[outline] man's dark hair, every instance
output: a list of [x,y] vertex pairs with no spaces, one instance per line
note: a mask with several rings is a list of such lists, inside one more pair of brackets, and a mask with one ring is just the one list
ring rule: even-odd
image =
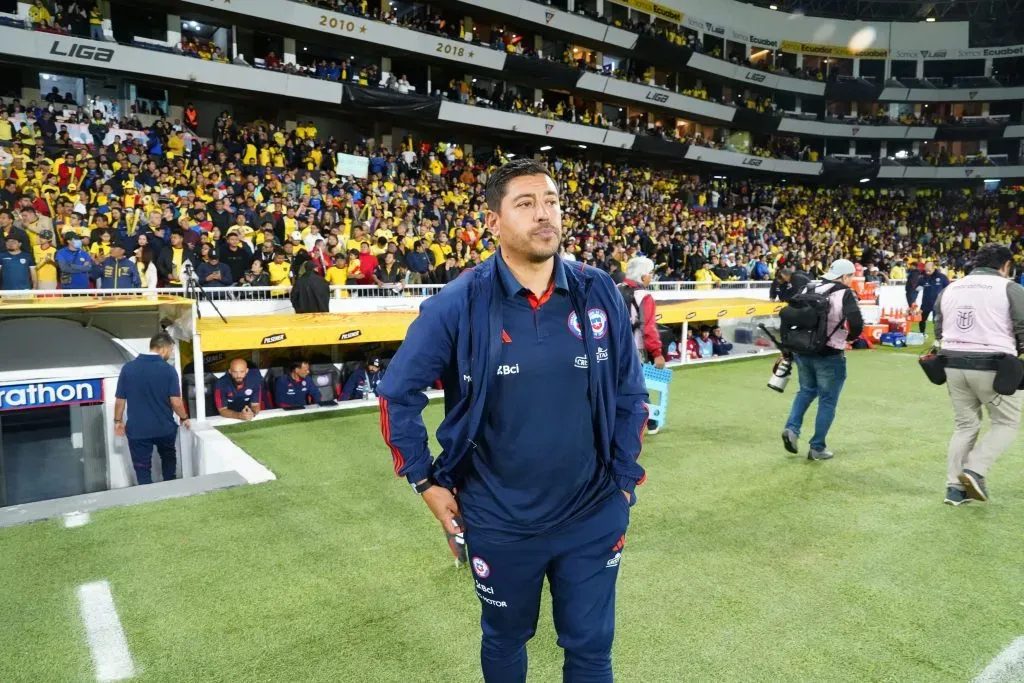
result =
[[2,209],[4,210],[0,210],[0,215],[4,215],[8,218],[13,221],[14,219],[13,212],[7,209]]
[[498,212],[510,181],[521,176],[543,175],[552,177],[546,166],[541,162],[528,158],[517,158],[498,168],[489,176],[485,192],[487,206],[491,211]]
[[990,268],[996,270],[1001,269],[1007,262],[1012,261],[1012,253],[1009,248],[1003,245],[995,244],[988,244],[981,248],[978,252],[972,265],[976,268]]
[[174,343],[172,337],[166,332],[161,331],[153,336],[150,341],[150,349],[153,350],[173,348]]
[[302,366],[308,363],[308,361],[299,359],[290,361],[288,365],[287,372],[290,375]]

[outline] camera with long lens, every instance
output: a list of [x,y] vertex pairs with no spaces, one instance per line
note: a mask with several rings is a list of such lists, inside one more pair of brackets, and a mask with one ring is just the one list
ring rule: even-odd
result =
[[757,325],[779,350],[781,355],[772,368],[772,373],[767,384],[768,388],[779,393],[783,393],[788,385],[792,372],[792,368],[794,359],[793,354],[784,347],[780,342],[768,329],[764,324]]

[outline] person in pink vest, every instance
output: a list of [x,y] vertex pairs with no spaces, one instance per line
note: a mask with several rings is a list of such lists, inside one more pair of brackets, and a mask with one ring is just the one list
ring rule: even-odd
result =
[[[939,294],[935,307],[935,333],[946,368],[946,384],[954,411],[955,430],[949,443],[946,504],[956,506],[971,500],[988,501],[988,493],[985,478],[989,469],[1016,438],[1021,420],[1022,391],[1011,395],[1000,394],[992,387],[999,361],[1007,356],[1018,357],[1024,350],[1024,288],[1009,279],[1012,268],[1012,253],[1007,247],[990,243],[979,250],[969,275],[953,282]],[[983,405],[992,421],[989,431],[979,439]]]

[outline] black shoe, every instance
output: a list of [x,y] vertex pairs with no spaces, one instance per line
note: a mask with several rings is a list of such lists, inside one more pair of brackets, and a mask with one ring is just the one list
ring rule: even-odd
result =
[[988,501],[989,499],[984,477],[972,471],[964,469],[960,474],[958,478],[961,483],[965,486],[965,493],[968,498],[984,502]]
[[948,487],[945,495],[944,504],[954,506],[958,506],[962,504],[968,503],[972,500],[967,497],[963,490],[953,487]]
[[798,447],[798,436],[792,429],[785,429],[782,433],[782,438],[785,449],[790,453],[796,454],[799,452]]

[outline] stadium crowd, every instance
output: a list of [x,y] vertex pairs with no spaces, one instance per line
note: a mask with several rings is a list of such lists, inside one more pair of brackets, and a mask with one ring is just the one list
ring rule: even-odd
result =
[[[204,286],[273,286],[285,291],[301,276],[322,277],[331,285],[372,285],[398,290],[404,285],[449,282],[462,270],[494,255],[499,241],[484,226],[483,182],[509,156],[497,147],[487,158],[471,156],[459,145],[401,140],[398,152],[321,137],[311,121],[289,131],[274,124],[241,125],[225,112],[218,118],[210,141],[185,137],[181,122],[158,121],[143,139],[127,138],[99,148],[58,144],[50,137],[9,141],[1,160],[0,223],[7,249],[0,268],[4,289],[182,286],[191,270]],[[621,278],[624,263],[639,253],[654,259],[658,279],[696,281],[707,287],[728,280],[769,280],[783,264],[817,276],[833,258],[850,256],[899,280],[911,265],[933,258],[955,276],[977,245],[994,240],[1012,244],[1019,260],[1022,243],[1016,232],[1024,217],[1014,195],[982,195],[962,190],[919,189],[915,192],[864,187],[826,189],[787,184],[705,181],[677,173],[572,159],[550,161],[563,194],[564,256],[606,269]],[[334,171],[338,152],[368,156],[368,179],[338,176]]]

